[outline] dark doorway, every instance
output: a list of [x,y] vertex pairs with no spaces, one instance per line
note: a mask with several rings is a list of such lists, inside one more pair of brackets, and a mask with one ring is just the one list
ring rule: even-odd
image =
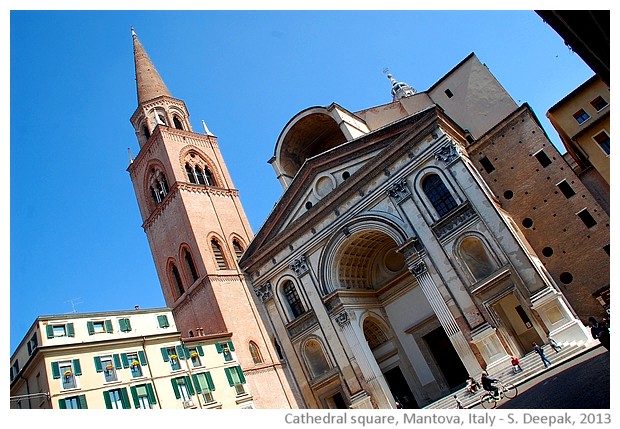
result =
[[327,397],[327,401],[330,406],[330,408],[343,409],[347,409],[349,408],[346,404],[344,399],[341,393],[339,392],[334,395],[328,398]]
[[463,384],[468,377],[468,373],[443,328],[439,327],[423,337],[430,350],[450,389],[452,389]]
[[392,394],[394,396],[395,400],[401,403],[405,409],[417,409],[419,407],[405,379],[399,366],[397,366],[383,373]]

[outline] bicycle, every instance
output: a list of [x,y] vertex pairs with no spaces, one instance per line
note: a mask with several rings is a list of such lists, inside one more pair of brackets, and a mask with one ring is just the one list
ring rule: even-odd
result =
[[505,383],[497,382],[498,392],[498,398],[492,393],[494,392],[488,391],[482,395],[481,400],[481,404],[483,408],[496,408],[498,402],[505,397],[506,398],[511,399],[517,396],[518,392],[517,387],[510,383]]

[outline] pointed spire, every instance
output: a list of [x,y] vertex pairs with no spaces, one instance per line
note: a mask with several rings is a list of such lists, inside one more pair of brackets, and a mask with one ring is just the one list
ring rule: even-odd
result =
[[396,81],[393,77],[391,73],[389,73],[387,67],[383,72],[387,74],[387,78],[392,82],[392,86],[391,93],[393,97],[393,101],[397,101],[403,98],[411,96],[415,94],[415,89],[404,82]]
[[205,134],[209,136],[214,136],[207,127],[207,126],[204,120],[202,120],[202,124],[204,129]]
[[169,91],[154,66],[143,47],[132,26],[131,30],[133,41],[135,69],[138,105],[163,95],[171,96]]

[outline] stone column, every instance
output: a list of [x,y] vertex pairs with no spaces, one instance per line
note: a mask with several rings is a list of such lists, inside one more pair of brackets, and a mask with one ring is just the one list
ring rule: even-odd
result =
[[438,288],[429,273],[425,263],[420,257],[408,260],[408,267],[418,281],[419,285],[451,342],[469,374],[479,374],[481,370],[480,366],[468,342],[438,289]]
[[[345,309],[335,316],[334,320],[340,328],[343,337],[351,349],[353,356],[364,377],[370,388],[370,393],[375,400],[378,407],[382,409],[388,409],[395,408],[395,401],[379,367],[378,366],[375,359],[366,343],[365,339],[359,329],[355,329],[350,321],[348,312]],[[351,408],[368,408],[368,404],[364,397],[358,399],[359,405],[352,404]]]

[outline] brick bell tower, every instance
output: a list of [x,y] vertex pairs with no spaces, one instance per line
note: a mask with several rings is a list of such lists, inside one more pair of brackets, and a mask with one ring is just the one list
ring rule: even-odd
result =
[[128,168],[166,303],[172,310],[183,337],[198,336],[230,336],[257,408],[298,408],[297,402],[254,301],[244,275],[237,265],[237,260],[253,238],[253,234],[219,148],[217,139],[207,128],[203,120],[204,134],[193,133],[187,108],[183,101],[172,97],[132,28],[138,106],[131,119],[141,149]]

